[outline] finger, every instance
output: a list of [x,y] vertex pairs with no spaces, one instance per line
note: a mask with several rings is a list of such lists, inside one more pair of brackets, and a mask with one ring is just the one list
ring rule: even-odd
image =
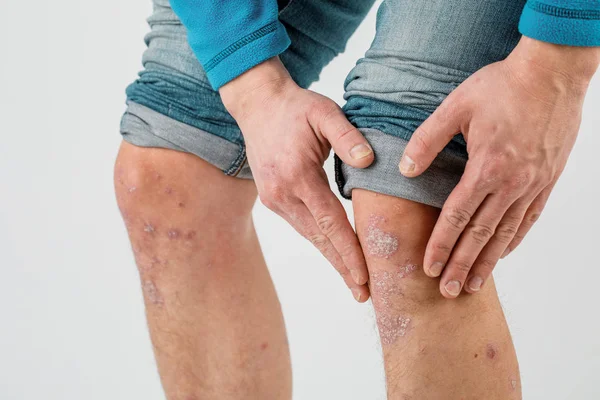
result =
[[350,272],[328,238],[321,232],[308,208],[302,203],[298,203],[294,205],[289,205],[287,211],[278,211],[276,212],[289,222],[299,233],[313,244],[333,266],[342,277],[347,286],[352,291],[353,295],[358,302],[364,302],[368,300],[369,296],[369,288],[365,285],[357,284],[352,277]]
[[311,213],[322,234],[326,236],[332,244],[348,269],[351,273],[356,283],[363,286],[368,281],[368,271],[364,255],[357,236],[349,222],[348,217],[343,207],[338,199],[331,191],[328,185],[324,181],[315,179],[311,185],[312,191],[303,200]]
[[498,225],[514,200],[497,194],[490,194],[480,206],[472,219],[467,225],[454,249],[440,280],[440,290],[443,295],[448,298],[454,298],[459,295],[465,283],[471,268],[482,250],[493,236]]
[[368,166],[373,162],[374,158],[373,150],[360,131],[349,122],[340,107],[335,103],[327,107],[318,118],[319,123],[316,127],[317,132],[325,138],[331,145],[335,152],[344,163],[356,168],[364,168]]
[[513,239],[507,247],[503,251],[501,258],[505,257],[517,247],[523,240],[533,226],[538,220],[547,203],[549,197],[554,187],[555,183],[553,183],[541,191],[541,192],[530,205]]
[[447,97],[430,117],[425,120],[413,134],[406,147],[402,158],[399,165],[400,172],[407,177],[414,177],[419,175],[427,169],[436,157],[456,134],[460,133],[463,111],[463,105],[457,92],[453,92]]
[[506,213],[497,227],[494,234],[488,243],[481,252],[472,267],[465,285],[465,291],[472,293],[479,291],[491,274],[497,263],[507,246],[513,239],[524,217],[530,203],[531,199],[522,198],[513,203]]
[[472,167],[468,162],[464,174],[459,183],[450,194],[444,205],[428,242],[424,258],[424,272],[431,277],[436,277],[440,275],[445,267],[459,238],[475,213],[488,194],[487,191],[476,190],[474,183],[471,182],[473,174],[470,173]]

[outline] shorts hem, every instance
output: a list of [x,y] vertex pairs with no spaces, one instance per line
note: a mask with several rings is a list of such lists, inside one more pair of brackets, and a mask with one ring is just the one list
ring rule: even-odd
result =
[[446,149],[440,153],[429,168],[420,176],[413,178],[407,178],[400,174],[398,165],[408,141],[375,129],[361,128],[360,130],[373,148],[375,155],[375,159],[372,165],[364,169],[353,168],[345,164],[336,155],[335,164],[335,172],[336,182],[342,196],[347,199],[351,199],[353,189],[363,189],[402,198],[434,207],[441,208],[449,195],[458,183],[464,171],[467,159],[455,152]]
[[124,140],[134,145],[142,147],[153,147],[170,149],[190,153],[199,157],[218,168],[227,175],[245,179],[252,179],[251,171],[247,161],[245,146],[231,142],[221,137],[211,133],[183,123],[137,103],[128,100],[128,107],[121,120],[120,131]]

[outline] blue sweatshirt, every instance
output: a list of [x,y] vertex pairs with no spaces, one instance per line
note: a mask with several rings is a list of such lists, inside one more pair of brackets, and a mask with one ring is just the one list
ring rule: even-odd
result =
[[[284,27],[278,19],[278,7],[277,0],[170,0],[173,9],[187,29],[189,44],[205,70],[214,90],[218,88],[258,64],[283,52],[291,43]],[[523,35],[542,41],[572,46],[600,46],[600,0],[527,0],[518,28]]]

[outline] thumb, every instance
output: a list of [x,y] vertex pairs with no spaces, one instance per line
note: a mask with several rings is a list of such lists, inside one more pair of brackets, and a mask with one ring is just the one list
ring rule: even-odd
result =
[[436,157],[444,148],[456,134],[460,133],[461,121],[457,103],[452,96],[448,96],[429,118],[427,118],[413,134],[406,147],[399,165],[400,173],[407,177],[415,177],[423,173],[431,164]]
[[374,154],[370,145],[359,130],[350,123],[339,106],[334,104],[335,108],[330,109],[322,118],[318,126],[320,134],[325,137],[341,160],[345,163],[356,168],[366,168],[374,161]]

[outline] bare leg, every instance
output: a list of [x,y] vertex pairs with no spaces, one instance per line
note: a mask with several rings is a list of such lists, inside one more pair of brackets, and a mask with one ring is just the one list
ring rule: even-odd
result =
[[518,365],[513,345],[494,285],[491,280],[477,295],[464,294],[454,300],[445,299],[439,293],[438,280],[427,277],[422,270],[422,261],[426,244],[439,213],[437,209],[410,201],[362,190],[354,190],[353,195],[357,231],[366,256],[370,275],[371,292],[383,349],[389,400],[481,399],[492,400],[521,399],[521,393]]
[[151,337],[163,386],[169,400],[226,399],[291,399],[291,374],[288,345],[280,306],[258,243],[250,213],[257,196],[253,182],[229,177],[195,156],[169,150],[140,148],[123,142],[115,167],[115,184],[118,202],[128,229],[141,279]]

